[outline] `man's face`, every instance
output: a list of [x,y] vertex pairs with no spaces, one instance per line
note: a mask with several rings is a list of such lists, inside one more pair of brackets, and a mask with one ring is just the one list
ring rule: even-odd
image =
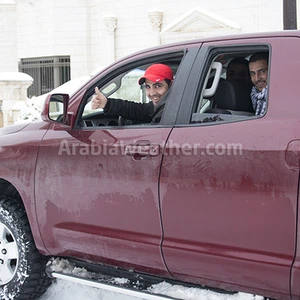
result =
[[249,67],[251,79],[252,83],[256,86],[259,91],[261,91],[267,86],[268,78],[268,65],[266,60],[257,60],[259,61],[249,63]]
[[232,63],[227,71],[227,79],[232,80],[241,80],[247,83],[250,83],[250,80],[249,71],[247,66],[242,64],[238,64]]
[[169,87],[166,81],[165,80],[157,82],[149,81],[151,80],[146,79],[145,82],[146,89],[146,93],[147,97],[151,100],[155,107],[156,106],[157,106],[162,97],[165,95],[169,88]]

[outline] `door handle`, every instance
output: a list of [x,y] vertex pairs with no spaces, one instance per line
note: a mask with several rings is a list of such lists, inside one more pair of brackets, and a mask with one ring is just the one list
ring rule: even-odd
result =
[[148,141],[139,141],[135,143],[130,145],[126,145],[125,148],[125,155],[131,156],[136,159],[141,158],[154,157],[159,155],[160,150],[160,146],[157,144],[152,144]]

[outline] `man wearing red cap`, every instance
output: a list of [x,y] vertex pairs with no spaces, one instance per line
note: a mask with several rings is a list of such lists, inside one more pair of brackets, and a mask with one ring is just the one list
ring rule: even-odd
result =
[[167,92],[173,81],[173,72],[169,66],[162,64],[154,64],[147,68],[143,76],[138,81],[139,85],[145,84],[147,97],[150,99],[150,103],[136,103],[136,102],[118,99],[106,98],[99,90],[97,86],[95,89],[96,95],[93,96],[92,103],[92,109],[103,108],[105,114],[116,116],[120,116],[126,119],[146,123],[156,123],[160,121],[162,110],[164,106],[164,101],[161,101],[163,97]]

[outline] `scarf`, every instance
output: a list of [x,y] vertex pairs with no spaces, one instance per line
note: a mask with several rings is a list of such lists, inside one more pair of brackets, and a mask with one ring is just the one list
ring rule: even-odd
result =
[[262,115],[265,113],[267,104],[266,99],[268,88],[269,87],[264,88],[262,91],[258,91],[256,87],[254,86],[252,87],[251,96],[252,104],[255,111],[255,115]]

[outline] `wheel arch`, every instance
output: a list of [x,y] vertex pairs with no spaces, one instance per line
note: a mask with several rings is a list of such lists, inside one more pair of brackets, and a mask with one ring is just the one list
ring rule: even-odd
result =
[[42,255],[50,255],[50,253],[46,250],[39,228],[37,221],[36,214],[35,204],[31,203],[27,205],[26,204],[20,193],[14,184],[3,178],[0,178],[0,195],[12,198],[23,206],[26,212],[30,227],[37,249],[39,250]]
[[13,184],[12,184],[6,180],[2,178],[0,178],[0,194],[4,196],[8,196],[13,198],[17,200],[16,201],[20,202],[24,207],[24,204],[19,193]]

